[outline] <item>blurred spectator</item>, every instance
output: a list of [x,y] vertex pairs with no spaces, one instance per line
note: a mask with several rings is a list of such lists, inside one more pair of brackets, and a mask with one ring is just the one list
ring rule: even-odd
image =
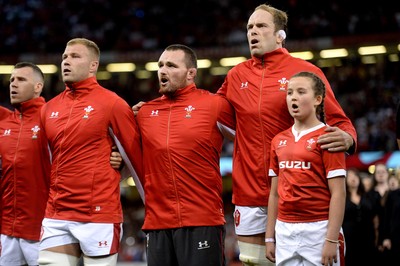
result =
[[[400,101],[399,101],[397,106],[396,117],[396,135],[398,147],[400,150]],[[400,16],[399,17],[400,19]]]
[[[383,235],[383,241],[382,245],[388,255],[387,262],[391,262],[391,263],[400,261],[400,188],[396,188],[398,189],[391,190],[388,195],[385,207],[385,215]],[[399,180],[396,178],[400,175],[400,171],[397,169],[397,173],[391,177],[397,179],[397,184]]]
[[365,192],[370,192],[373,187],[373,177],[367,173],[359,173],[359,174],[361,178],[362,183],[364,187]]
[[398,169],[396,172],[391,175],[390,176],[388,180],[389,190],[392,191],[397,190],[400,186],[400,172]]
[[374,177],[374,188],[371,192],[375,192],[374,196],[378,199],[379,203],[378,215],[379,219],[378,236],[378,248],[379,252],[378,257],[378,261],[383,265],[390,265],[388,250],[383,246],[384,234],[384,228],[385,206],[389,191],[389,186],[388,182],[389,176],[389,171],[385,164],[381,163],[375,165],[375,170],[373,175]]
[[378,203],[375,197],[370,197],[371,194],[366,192],[362,183],[358,169],[347,169],[346,188],[347,194],[345,212],[343,226],[346,246],[345,261],[346,266],[367,265],[373,265],[376,263],[377,251],[376,245],[378,236],[375,229],[378,227]]

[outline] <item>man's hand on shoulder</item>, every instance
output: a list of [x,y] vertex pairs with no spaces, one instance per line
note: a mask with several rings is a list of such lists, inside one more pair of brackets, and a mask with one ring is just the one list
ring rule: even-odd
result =
[[349,150],[354,144],[354,141],[351,135],[337,127],[330,127],[328,126],[325,131],[326,131],[326,134],[321,135],[318,139],[318,143],[320,144],[322,149],[326,149],[331,152],[345,152]]
[[134,114],[134,116],[137,116],[139,110],[143,105],[144,104],[146,103],[142,101],[141,101],[136,104],[132,106],[132,110]]

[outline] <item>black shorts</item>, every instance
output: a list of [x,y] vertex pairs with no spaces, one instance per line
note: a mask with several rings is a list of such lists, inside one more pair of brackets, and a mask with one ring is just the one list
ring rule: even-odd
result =
[[225,234],[225,230],[224,226],[205,226],[201,227],[188,227],[173,229],[147,231],[147,260],[148,266],[224,266],[225,264],[224,246]]

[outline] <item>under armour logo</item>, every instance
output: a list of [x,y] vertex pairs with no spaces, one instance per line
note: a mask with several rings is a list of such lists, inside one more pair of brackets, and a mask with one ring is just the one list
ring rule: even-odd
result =
[[248,88],[248,81],[244,82],[242,82],[241,85],[241,87],[239,88],[243,89]]
[[157,110],[152,110],[150,116],[158,116],[159,111]]
[[102,246],[106,247],[108,245],[107,242],[108,241],[99,241],[99,247],[103,247]]
[[52,112],[50,116],[50,118],[58,118],[59,114],[59,112]]
[[199,250],[204,249],[210,248],[210,244],[209,246],[208,241],[203,241],[205,242],[198,242],[199,246],[198,248]]
[[280,146],[286,146],[287,144],[287,140],[280,140],[279,145]]
[[5,136],[9,136],[11,133],[11,129],[7,129],[6,131],[5,129],[3,135]]

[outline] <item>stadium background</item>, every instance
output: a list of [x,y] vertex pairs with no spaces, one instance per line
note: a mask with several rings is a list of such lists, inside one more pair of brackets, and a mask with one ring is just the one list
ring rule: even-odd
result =
[[[59,72],[62,53],[68,40],[75,37],[84,37],[95,41],[101,49],[101,59],[98,79],[102,85],[116,92],[131,105],[141,100],[147,101],[158,96],[157,71],[150,70],[151,62],[156,62],[164,47],[173,43],[182,43],[194,48],[198,55],[208,66],[200,68],[196,82],[199,87],[215,92],[222,83],[226,73],[231,68],[220,60],[227,57],[249,57],[246,35],[246,22],[254,8],[265,1],[214,0],[170,1],[150,0],[122,1],[90,0],[0,0],[0,104],[10,108],[8,89],[10,68],[19,61],[29,61],[51,67],[46,71],[45,89],[42,95],[48,100],[64,89]],[[381,160],[393,163],[393,167],[399,167],[400,161],[395,139],[395,110],[400,98],[399,52],[400,48],[400,2],[383,0],[367,5],[355,1],[333,0],[282,0],[266,2],[287,12],[289,17],[286,47],[291,52],[309,52],[309,61],[321,67],[329,80],[339,102],[356,127],[358,135],[358,152],[350,161],[368,172],[369,165]],[[144,214],[143,208],[135,190],[124,181],[121,197],[125,207],[125,223],[120,258],[121,262],[144,261],[144,237],[140,229]],[[223,152],[228,168],[224,173],[224,197],[226,204],[227,234],[227,258],[233,262],[237,256],[231,219],[229,159],[233,146],[227,142]],[[326,59],[321,51],[326,49],[346,49],[348,55],[336,55]],[[359,48],[364,46],[378,46],[386,48],[373,54],[362,54]],[[125,70],[111,68],[111,63],[130,63]]]

